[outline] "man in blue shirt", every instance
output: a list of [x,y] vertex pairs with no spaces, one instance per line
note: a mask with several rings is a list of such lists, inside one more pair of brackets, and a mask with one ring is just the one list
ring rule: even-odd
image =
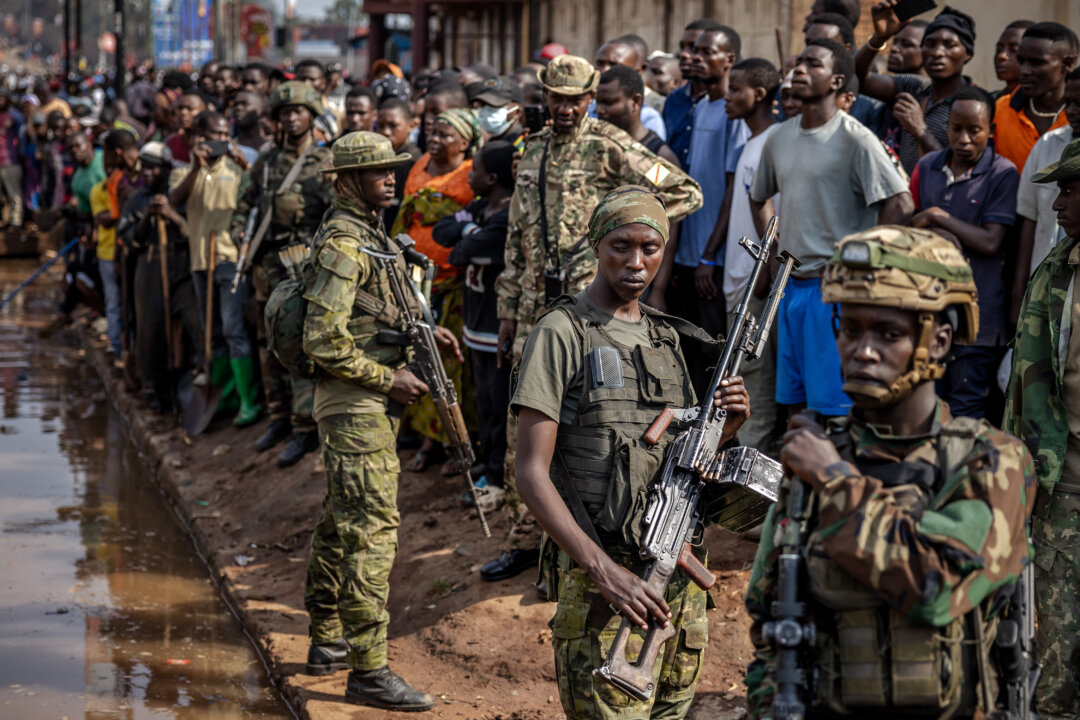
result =
[[[648,58],[639,58],[637,49],[630,42],[617,38],[606,43],[599,48],[594,59],[594,66],[602,73],[617,65],[624,65],[638,72]],[[666,140],[667,134],[664,121],[659,112],[648,105],[643,104],[641,109],[640,116],[641,123],[648,129],[657,134],[662,140]],[[597,117],[595,100],[589,104],[588,113],[590,117]]]
[[706,30],[718,30],[721,26],[717,22],[707,19],[698,19],[687,25],[679,42],[678,62],[681,74],[686,80],[683,85],[669,93],[664,105],[663,118],[668,134],[667,143],[677,157],[683,169],[687,169],[688,165],[694,106],[705,94],[704,81],[693,77],[693,47],[699,36]]
[[728,213],[731,202],[731,183],[743,146],[751,133],[743,120],[729,120],[724,98],[727,92],[729,74],[738,57],[740,46],[740,36],[731,28],[720,26],[716,29],[701,31],[694,45],[692,76],[703,83],[707,93],[695,107],[689,155],[690,174],[701,186],[705,201],[704,207],[683,220],[679,227],[678,239],[673,238],[665,251],[663,278],[654,282],[649,301],[655,305],[655,297],[666,291],[665,299],[669,311],[698,325],[714,336],[726,330],[726,308],[722,292],[724,252],[720,243],[714,243],[712,257],[704,257],[712,235],[726,236]]
[[948,124],[949,147],[926,155],[918,162],[910,184],[917,211],[910,222],[913,226],[931,229],[958,244],[971,265],[978,293],[980,328],[974,344],[956,349],[937,391],[956,416],[984,417],[987,411],[987,401],[1009,338],[1007,323],[1009,288],[1005,268],[1007,230],[1014,225],[1019,174],[1012,162],[997,154],[989,143],[993,126],[994,105],[990,95],[978,88],[971,87],[960,90],[953,98]]

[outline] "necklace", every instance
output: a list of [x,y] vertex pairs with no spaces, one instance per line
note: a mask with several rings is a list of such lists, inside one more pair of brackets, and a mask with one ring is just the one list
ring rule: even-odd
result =
[[1063,104],[1058,110],[1047,113],[1048,112],[1040,112],[1035,108],[1033,98],[1029,98],[1028,111],[1035,116],[1046,119],[1047,118],[1056,118],[1065,107]]

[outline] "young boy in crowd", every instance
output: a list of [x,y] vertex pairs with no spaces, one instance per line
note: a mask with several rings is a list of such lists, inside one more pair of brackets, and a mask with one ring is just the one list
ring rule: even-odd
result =
[[[731,71],[726,97],[726,113],[731,120],[744,120],[751,133],[742,149],[734,175],[732,198],[725,236],[714,235],[705,251],[706,256],[715,253],[720,242],[726,238],[723,284],[722,288],[729,314],[728,323],[730,327],[731,314],[745,292],[755,261],[738,242],[742,236],[757,240],[753,215],[750,208],[749,193],[765,141],[775,126],[772,107],[781,79],[775,67],[767,60],[752,58],[736,64]],[[738,432],[739,444],[750,446],[772,455],[778,451],[776,427],[777,409],[775,401],[776,357],[776,337],[774,332],[758,360],[743,363],[741,373],[752,401],[751,416]],[[768,214],[779,214],[778,195],[765,202]],[[750,312],[756,314],[763,308],[764,298],[752,297]],[[763,280],[767,280],[767,273],[762,273]]]
[[375,131],[390,139],[395,153],[408,152],[413,159],[395,167],[395,196],[392,205],[383,211],[383,219],[387,228],[392,227],[400,208],[408,175],[415,162],[423,152],[410,138],[418,123],[409,104],[395,96],[383,100],[379,107],[376,123]]
[[979,333],[973,345],[957,347],[939,385],[939,394],[949,405],[953,415],[983,418],[988,412],[987,401],[1008,341],[1007,315],[1011,273],[1006,281],[1004,239],[1014,223],[1019,173],[1010,161],[997,154],[989,142],[994,132],[994,106],[992,98],[980,88],[965,88],[954,96],[947,128],[950,147],[926,155],[919,161],[911,181],[911,192],[916,204],[916,213],[910,222],[913,227],[933,229],[960,247],[971,266],[978,291]]
[[495,280],[504,265],[504,251],[508,228],[510,200],[514,189],[513,162],[516,150],[513,144],[502,140],[485,144],[474,158],[467,182],[477,198],[460,211],[439,221],[433,229],[434,240],[442,246],[453,248],[449,257],[450,264],[465,267],[464,342],[468,348],[476,393],[483,474],[476,481],[478,496],[485,511],[495,509],[501,504],[504,460],[507,445],[506,426],[509,397],[510,363],[505,362],[499,367],[496,358],[499,321],[496,312]]

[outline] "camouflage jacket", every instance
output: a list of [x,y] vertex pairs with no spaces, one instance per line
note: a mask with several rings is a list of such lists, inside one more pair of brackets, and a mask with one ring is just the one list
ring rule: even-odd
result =
[[[1030,455],[1018,440],[981,421],[967,457],[947,459],[952,474],[939,472],[926,501],[913,509],[898,495],[902,487],[886,487],[883,481],[864,475],[847,460],[830,465],[822,473],[823,490],[810,493],[810,532],[818,530],[822,549],[845,574],[915,624],[940,627],[962,617],[1002,587],[1015,583],[1032,554],[1026,526],[1035,500],[1034,468]],[[786,515],[786,491],[766,517],[752,570],[745,602],[752,620],[751,637],[756,652],[746,676],[748,706],[751,718],[767,716],[775,688],[772,671],[774,651],[762,638],[762,625],[772,618],[772,601],[776,599],[776,567]],[[852,419],[849,427],[854,457],[859,462],[891,462],[922,463],[939,468],[944,429],[951,430],[949,407],[940,400],[934,427],[926,437],[902,438],[880,435],[871,427]],[[809,600],[812,614],[822,607],[807,589],[799,600]],[[818,623],[820,633],[829,623]]]
[[1064,393],[1064,373],[1070,341],[1075,268],[1080,259],[1074,255],[1080,254],[1080,239],[1070,237],[1056,246],[1036,270],[1029,284],[1017,326],[1003,428],[1021,439],[1035,458],[1038,481],[1047,492],[1052,492],[1060,477],[1069,433]]
[[280,248],[291,243],[310,241],[331,201],[331,181],[319,170],[329,164],[330,148],[322,145],[312,148],[293,183],[279,193],[278,189],[307,143],[303,147],[275,146],[261,153],[242,178],[239,188],[237,206],[232,218],[230,233],[233,238],[240,237],[252,209],[258,205],[263,183],[263,167],[267,167],[266,190],[272,200],[272,219],[259,251],[260,256],[272,248]]
[[[566,271],[567,293],[574,294],[590,282],[596,271],[596,260],[586,240],[591,213],[606,193],[622,185],[633,184],[654,188],[664,199],[669,217],[676,221],[702,207],[702,192],[695,181],[672,164],[647,150],[623,131],[608,123],[585,117],[574,134],[554,134],[549,127],[527,141],[517,171],[515,187],[510,206],[504,269],[496,281],[498,317],[532,325],[544,306],[544,270],[558,265]],[[546,257],[540,219],[539,176],[546,147],[547,153],[545,208],[547,216],[550,251]]]
[[327,217],[314,241],[312,253],[313,275],[304,296],[307,306],[303,337],[303,350],[325,374],[320,377],[320,383],[337,381],[347,387],[385,395],[392,388],[394,372],[405,365],[406,351],[400,346],[377,343],[378,330],[400,326],[401,317],[381,267],[361,249],[366,247],[383,252],[390,250],[390,242],[383,231],[379,216],[372,210],[335,198],[332,212]]

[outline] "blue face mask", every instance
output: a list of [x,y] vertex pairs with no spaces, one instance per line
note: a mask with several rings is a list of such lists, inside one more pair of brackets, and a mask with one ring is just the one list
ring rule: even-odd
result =
[[477,115],[478,123],[481,129],[493,137],[498,137],[508,130],[511,124],[510,114],[517,106],[512,104],[508,104],[502,107],[493,107],[487,106],[479,108]]

